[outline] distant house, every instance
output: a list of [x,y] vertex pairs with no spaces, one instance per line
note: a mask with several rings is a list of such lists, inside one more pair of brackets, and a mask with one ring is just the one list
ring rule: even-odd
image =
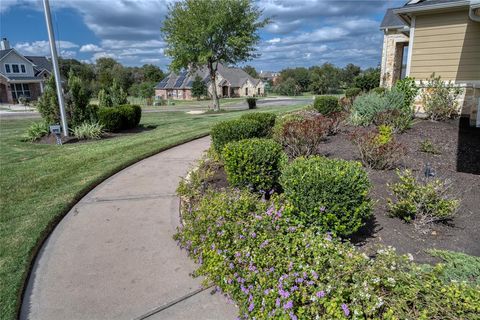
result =
[[271,82],[273,85],[277,84],[278,80],[279,80],[280,74],[279,72],[263,71],[262,70],[259,74],[259,78],[262,80]]
[[469,115],[472,122],[477,118],[480,122],[480,116],[477,111],[480,104],[480,0],[411,0],[402,7],[388,9],[381,24],[381,29],[384,33],[381,71],[381,86],[390,87],[403,76],[413,77],[417,80],[425,80],[434,72],[444,80],[451,81],[464,88],[460,103],[463,115]]
[[43,93],[43,85],[51,73],[52,67],[51,61],[47,57],[41,56],[25,56],[21,54],[14,49],[10,47],[7,39],[3,38],[0,43],[0,103],[17,103],[20,97],[24,97],[30,100],[35,100]]
[[[265,94],[263,80],[253,78],[240,68],[227,67],[219,63],[218,67],[216,81],[217,93],[219,97],[236,97],[261,96]],[[192,99],[192,84],[198,75],[205,83],[207,87],[210,97],[213,91],[213,87],[210,80],[208,69],[204,67],[193,72],[183,71],[179,73],[171,73],[155,86],[155,95],[164,99],[180,99],[187,100]]]

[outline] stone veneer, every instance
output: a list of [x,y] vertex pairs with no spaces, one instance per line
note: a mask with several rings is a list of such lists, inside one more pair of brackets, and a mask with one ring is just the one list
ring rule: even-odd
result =
[[389,88],[392,87],[395,82],[400,79],[401,75],[403,58],[403,50],[406,45],[408,45],[409,37],[402,33],[396,33],[399,31],[387,31],[384,35],[383,49],[382,54],[381,75],[380,86]]

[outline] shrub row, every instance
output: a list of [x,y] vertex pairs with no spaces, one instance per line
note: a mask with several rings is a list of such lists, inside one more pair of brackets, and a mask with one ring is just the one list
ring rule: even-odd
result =
[[141,107],[137,105],[122,105],[115,107],[105,107],[99,108],[98,113],[98,120],[100,124],[104,126],[107,131],[116,132],[127,129],[131,129],[137,127],[140,121],[142,112]]
[[194,274],[206,277],[205,283],[215,283],[217,288],[237,303],[242,318],[257,319],[348,319],[476,319],[480,311],[480,300],[478,296],[478,287],[471,287],[464,283],[444,282],[441,267],[426,270],[413,263],[405,256],[400,256],[390,249],[378,251],[374,260],[358,252],[351,244],[339,241],[295,222],[292,206],[276,198],[270,201],[259,201],[257,197],[245,191],[226,190],[225,192],[208,192],[198,204],[182,212],[183,225],[175,237],[179,242],[200,265]]

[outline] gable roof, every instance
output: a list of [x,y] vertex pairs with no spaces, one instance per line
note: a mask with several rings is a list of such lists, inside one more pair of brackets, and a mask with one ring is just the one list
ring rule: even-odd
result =
[[[203,67],[193,72],[183,71],[177,74],[172,72],[155,86],[156,89],[191,89],[193,82],[198,75],[206,84],[210,82],[209,73],[207,67]],[[219,63],[218,65],[217,72],[224,80],[224,82],[232,87],[241,87],[246,81],[250,81],[255,86],[261,81],[252,77],[243,70],[239,68],[227,67]]]
[[380,28],[381,30],[388,29],[401,29],[407,26],[408,26],[403,19],[400,18],[393,10],[397,8],[391,8],[387,10],[385,15],[381,23]]
[[15,54],[22,59],[31,64],[34,64],[24,56],[17,51],[13,48],[10,49],[2,50],[0,50],[0,61],[7,57],[9,55],[13,53]]
[[26,58],[34,64],[35,74],[36,75],[40,74],[41,72],[45,70],[50,73],[52,73],[52,71],[53,67],[51,62],[47,57],[43,56],[25,56],[25,58]]
[[14,49],[7,49],[5,50],[0,50],[0,60],[12,51]]
[[469,6],[471,1],[469,0],[422,0],[418,1],[410,1],[406,3],[403,7],[394,9],[395,14],[400,14],[414,12],[418,12],[430,10],[451,8],[465,6]]

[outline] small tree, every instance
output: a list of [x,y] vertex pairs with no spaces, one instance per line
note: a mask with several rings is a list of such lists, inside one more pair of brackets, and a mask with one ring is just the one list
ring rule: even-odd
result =
[[76,126],[86,121],[91,119],[91,112],[88,107],[90,100],[91,96],[91,92],[88,87],[79,77],[75,76],[72,70],[70,70],[68,78],[68,90],[65,96],[66,107],[67,117],[70,119],[69,124],[72,126]]
[[235,64],[256,57],[256,46],[261,38],[257,31],[268,23],[268,19],[259,20],[262,13],[254,4],[253,0],[182,0],[169,6],[169,11],[161,30],[167,45],[164,53],[172,58],[171,68],[175,71],[187,68],[193,70],[206,65],[209,71],[215,111],[220,109],[216,85],[216,74],[219,63]]
[[98,95],[99,105],[101,107],[114,107],[128,103],[127,94],[119,84],[114,80],[112,86],[106,89],[100,90]]
[[207,88],[204,82],[201,77],[197,75],[194,80],[192,84],[192,96],[198,99],[196,100],[199,100],[202,96],[206,96],[207,92]]
[[60,115],[57,95],[56,90],[56,86],[54,78],[52,74],[46,82],[44,86],[44,91],[40,98],[38,99],[37,108],[42,117],[49,125],[52,124],[60,123]]

